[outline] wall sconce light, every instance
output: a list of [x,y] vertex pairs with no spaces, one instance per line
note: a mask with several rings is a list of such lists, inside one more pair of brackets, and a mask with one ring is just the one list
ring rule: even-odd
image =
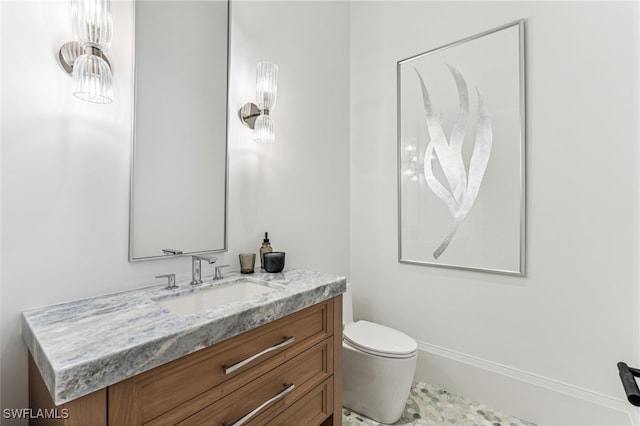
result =
[[60,49],[59,56],[60,63],[66,72],[72,76],[72,93],[77,97],[86,101],[103,104],[113,103],[113,86],[111,65],[104,53],[110,48],[112,36],[112,18],[110,4],[110,0],[71,0],[72,25],[75,37],[79,40],[65,43]]
[[268,112],[275,107],[277,91],[277,80],[278,68],[275,64],[267,62],[261,62],[257,64],[256,75],[256,100],[257,104],[251,103],[247,103],[240,109],[239,114],[241,120],[244,125],[254,130],[254,140],[259,143],[275,143],[274,123]]

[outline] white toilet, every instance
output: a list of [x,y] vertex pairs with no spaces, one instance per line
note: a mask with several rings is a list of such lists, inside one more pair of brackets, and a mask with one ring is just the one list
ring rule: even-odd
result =
[[415,340],[400,331],[368,321],[353,322],[351,287],[347,283],[347,291],[343,295],[343,403],[344,407],[381,423],[390,424],[395,422],[401,417],[410,392],[417,361],[417,344]]

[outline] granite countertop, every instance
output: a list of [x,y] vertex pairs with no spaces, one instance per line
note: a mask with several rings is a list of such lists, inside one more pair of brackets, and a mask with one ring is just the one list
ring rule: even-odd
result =
[[[210,277],[205,278],[205,283],[195,288],[186,281],[178,284],[179,288],[170,290],[161,285],[68,302],[24,311],[22,317],[22,335],[57,406],[234,336],[343,293],[346,289],[346,278],[337,275],[290,269],[280,273],[256,273],[248,275],[229,272],[223,280],[212,282]],[[279,290],[250,297],[244,300],[189,314],[178,314],[156,302],[162,299],[232,282],[240,278],[261,281]]]

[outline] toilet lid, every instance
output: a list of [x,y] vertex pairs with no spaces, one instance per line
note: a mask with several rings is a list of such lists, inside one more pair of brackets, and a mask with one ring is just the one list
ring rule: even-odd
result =
[[358,349],[371,354],[389,357],[404,357],[409,356],[416,352],[417,348],[417,344],[415,340],[400,331],[378,324],[362,320],[346,325],[343,332],[344,340],[350,345]]

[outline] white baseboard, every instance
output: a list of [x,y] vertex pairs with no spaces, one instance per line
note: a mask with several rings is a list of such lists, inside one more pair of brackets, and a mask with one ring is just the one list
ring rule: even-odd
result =
[[418,380],[440,387],[454,393],[482,403],[508,414],[543,425],[616,426],[640,425],[640,411],[623,400],[555,380],[427,343],[418,341],[419,356],[416,376]]

